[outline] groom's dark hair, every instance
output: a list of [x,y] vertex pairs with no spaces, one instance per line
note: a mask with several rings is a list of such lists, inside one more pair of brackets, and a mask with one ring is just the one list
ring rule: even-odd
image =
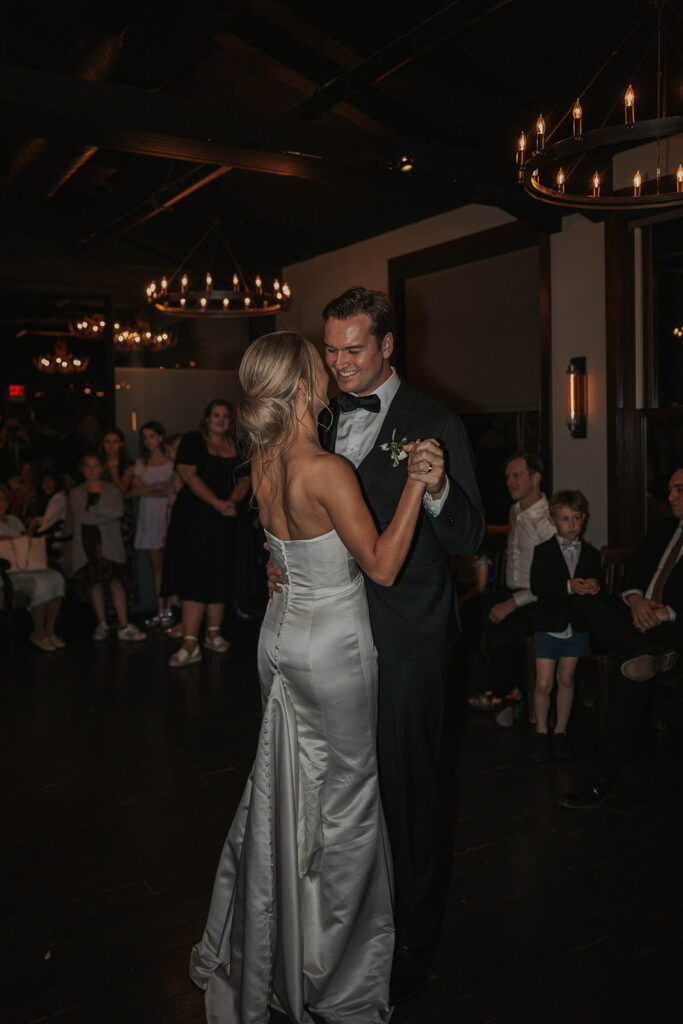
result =
[[347,290],[340,296],[330,301],[323,310],[323,320],[333,319],[345,321],[359,314],[365,314],[371,319],[371,332],[375,338],[379,349],[385,336],[390,333],[396,337],[396,324],[394,307],[388,297],[380,291],[369,290],[359,286]]

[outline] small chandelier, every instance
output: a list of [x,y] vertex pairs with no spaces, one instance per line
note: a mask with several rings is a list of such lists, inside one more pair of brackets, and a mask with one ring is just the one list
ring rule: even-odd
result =
[[[518,140],[516,156],[516,179],[530,196],[548,204],[573,209],[600,211],[621,210],[669,209],[683,204],[683,163],[667,174],[662,174],[660,141],[675,136],[683,137],[683,116],[666,117],[666,85],[664,79],[665,66],[663,54],[667,38],[663,25],[666,0],[659,0],[657,7],[657,117],[641,121],[636,118],[636,93],[630,81],[623,93],[623,124],[606,126],[611,110],[598,128],[586,132],[582,98],[607,64],[608,60],[549,134],[543,114],[539,116],[533,132],[522,131]],[[586,185],[582,182],[572,191],[570,180],[586,157],[593,155],[593,166],[605,158],[605,153],[616,153],[650,141],[656,141],[656,175],[650,183],[634,164],[632,184],[621,192],[609,191],[605,188],[605,168],[595,169]],[[571,135],[551,144],[550,139],[568,117],[571,125]],[[528,155],[528,136],[535,136],[535,150]],[[612,56],[619,52],[619,48],[613,51]]]
[[[250,317],[267,315],[283,311],[291,305],[292,295],[289,285],[275,278],[270,289],[259,275],[254,276],[253,286],[249,284],[217,219],[193,247],[173,273],[149,284],[146,290],[148,302],[159,312],[166,315],[189,317]],[[220,280],[221,286],[217,287],[212,271],[216,269],[218,247],[221,243],[226,250],[233,269],[231,283],[228,275]],[[202,269],[194,274],[185,269],[189,260],[198,253]]]
[[[172,328],[162,331],[153,331],[143,314],[138,314],[134,327],[116,322],[112,323],[114,344],[117,350],[132,350],[149,349],[158,351],[166,349],[175,343],[175,332]],[[82,337],[95,338],[103,335],[107,322],[99,315],[89,316],[85,315],[69,324],[69,328],[72,333]]]
[[35,368],[45,374],[75,374],[83,372],[89,364],[89,356],[81,355],[75,355],[67,350],[67,341],[63,338],[55,342],[54,352],[32,356]]

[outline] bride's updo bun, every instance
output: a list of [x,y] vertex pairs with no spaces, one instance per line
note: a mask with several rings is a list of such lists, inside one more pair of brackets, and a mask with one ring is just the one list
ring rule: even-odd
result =
[[245,394],[237,410],[236,425],[240,446],[247,458],[263,448],[278,449],[293,436],[296,424],[295,406],[301,379],[305,382],[310,406],[314,391],[316,378],[312,346],[300,335],[294,332],[282,331],[262,336],[250,345],[243,356],[239,370],[239,379]]

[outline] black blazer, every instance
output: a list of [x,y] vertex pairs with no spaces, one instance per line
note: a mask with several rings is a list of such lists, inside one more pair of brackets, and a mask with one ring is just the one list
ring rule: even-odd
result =
[[[455,626],[453,590],[449,554],[466,555],[477,552],[485,530],[484,510],[475,477],[470,445],[461,420],[443,406],[416,392],[401,381],[373,448],[357,469],[362,491],[380,532],[385,529],[393,517],[405,483],[407,459],[393,467],[389,451],[382,451],[380,446],[391,441],[393,430],[397,439],[437,438],[445,451],[450,490],[442,511],[436,519],[421,509],[414,539],[406,561],[393,587],[382,587],[366,577],[366,586],[374,639],[380,662],[391,663],[439,658],[454,638]],[[338,418],[337,405],[332,401],[334,417],[331,429],[321,434],[325,448],[334,451]]]
[[[622,592],[631,589],[637,589],[645,593],[656,571],[663,554],[672,538],[673,534],[679,525],[679,520],[673,516],[656,521],[651,525],[636,554],[625,569],[621,587]],[[663,603],[673,608],[679,621],[683,613],[683,555],[674,567],[664,588]]]
[[577,565],[573,577],[571,577],[557,538],[554,536],[535,547],[530,572],[530,590],[539,599],[535,610],[535,629],[545,632],[562,632],[570,623],[573,630],[580,631],[582,627],[579,618],[574,622],[574,602],[589,595],[572,595],[572,603],[568,602],[569,595],[567,585],[570,578],[594,578],[601,582],[601,558],[599,552],[591,545],[583,541]]

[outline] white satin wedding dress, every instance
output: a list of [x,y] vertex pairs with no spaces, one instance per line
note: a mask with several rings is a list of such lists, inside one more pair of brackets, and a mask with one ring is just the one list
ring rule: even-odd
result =
[[192,953],[190,976],[204,991],[208,1024],[269,1024],[269,1006],[287,1014],[296,1024],[383,1024],[392,1016],[387,1000],[394,941],[388,847],[379,796],[375,748],[377,671],[362,574],[334,531],[311,540],[284,541],[267,534],[272,558],[289,582],[269,604],[260,633],[258,663],[264,710],[254,765],[220,858],[205,934]]

